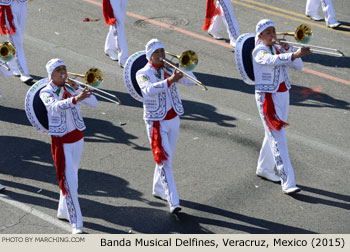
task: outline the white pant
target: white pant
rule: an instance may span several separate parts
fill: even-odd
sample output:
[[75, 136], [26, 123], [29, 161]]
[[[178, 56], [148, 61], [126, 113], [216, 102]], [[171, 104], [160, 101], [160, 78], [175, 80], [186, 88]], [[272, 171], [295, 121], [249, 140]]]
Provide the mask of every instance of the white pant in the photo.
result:
[[[15, 46], [16, 50], [16, 55], [15, 59], [9, 64], [14, 71], [18, 71], [22, 76], [26, 76], [29, 74], [25, 57], [23, 46], [23, 40], [26, 23], [27, 9], [27, 2], [22, 3], [18, 1], [12, 1], [11, 8], [13, 16], [13, 24], [15, 25], [16, 31], [14, 34], [8, 34], [9, 41]], [[9, 28], [8, 20], [6, 20], [8, 28]]]
[[219, 32], [222, 25], [222, 23], [224, 23], [226, 27], [229, 37], [231, 42], [235, 42], [239, 35], [239, 27], [235, 17], [234, 14], [230, 0], [218, 0], [217, 3], [217, 7], [219, 6], [221, 10], [221, 15], [216, 15], [213, 20], [213, 22], [209, 28], [208, 32], [214, 33], [214, 34]]
[[128, 58], [128, 49], [124, 27], [125, 18], [127, 9], [128, 0], [110, 0], [111, 5], [113, 9], [114, 15], [117, 21], [114, 25], [109, 25], [109, 31], [106, 38], [105, 45], [105, 53], [109, 50], [118, 51], [118, 59], [120, 64], [124, 66]]
[[333, 7], [332, 0], [307, 0], [305, 14], [308, 15], [313, 16], [317, 14], [318, 14], [318, 9], [320, 5], [321, 2], [322, 4], [322, 9], [324, 14], [325, 20], [327, 25], [336, 23], [337, 22], [334, 9]]
[[[265, 96], [265, 93], [261, 92], [256, 92], [255, 96], [258, 109], [265, 131], [265, 135], [263, 143], [261, 148], [257, 167], [257, 171], [269, 173], [274, 173], [274, 167], [276, 166], [279, 175], [281, 179], [281, 184], [283, 189], [287, 189], [296, 186], [293, 168], [289, 158], [288, 152], [287, 141], [284, 127], [279, 131], [273, 130], [271, 131], [267, 126], [264, 117], [263, 108], [263, 104]], [[272, 96], [276, 112], [280, 119], [286, 122], [287, 121], [289, 104], [289, 91], [281, 92], [273, 93]]]
[[[162, 145], [164, 149], [167, 153], [168, 157], [167, 161], [161, 164], [160, 165], [156, 164], [154, 173], [153, 184], [153, 193], [157, 194], [168, 201], [170, 207], [174, 207], [179, 206], [179, 197], [177, 192], [173, 174], [172, 165], [172, 160], [174, 156], [176, 144], [177, 141], [180, 123], [180, 119], [178, 115], [176, 117], [170, 120], [164, 120], [160, 121], [160, 132], [162, 140]], [[148, 136], [151, 143], [151, 135], [152, 131], [153, 121], [146, 120], [145, 122]]]
[[67, 193], [64, 197], [61, 190], [60, 195], [58, 210], [58, 216], [64, 217], [70, 221], [72, 228], [78, 227], [82, 229], [83, 225], [82, 215], [78, 199], [78, 171], [83, 150], [84, 138], [74, 143], [68, 144], [63, 144], [64, 153], [65, 157], [65, 166], [66, 164], [65, 173], [65, 188]]

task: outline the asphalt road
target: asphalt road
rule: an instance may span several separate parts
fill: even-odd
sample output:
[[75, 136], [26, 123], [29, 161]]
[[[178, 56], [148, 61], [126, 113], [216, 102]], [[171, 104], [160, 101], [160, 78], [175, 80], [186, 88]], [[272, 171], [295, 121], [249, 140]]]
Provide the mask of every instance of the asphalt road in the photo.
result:
[[[103, 54], [103, 49], [108, 27], [104, 24], [100, 0], [36, 0], [28, 5], [28, 15], [24, 41], [24, 47], [30, 74], [37, 80], [46, 77], [45, 63], [53, 57], [63, 58], [70, 72], [83, 73], [92, 66], [102, 69], [105, 79], [102, 89], [118, 96], [122, 102], [120, 106], [101, 100], [96, 109], [82, 108], [86, 124], [84, 152], [79, 173], [79, 198], [84, 220], [84, 231], [88, 233], [303, 233], [350, 234], [350, 189], [349, 185], [350, 139], [350, 51], [349, 47], [350, 29], [350, 2], [346, 0], [333, 1], [337, 18], [343, 25], [337, 30], [328, 29], [323, 22], [314, 22], [304, 16], [305, 0], [287, 1], [249, 0], [231, 1], [241, 33], [251, 33], [260, 19], [269, 18], [274, 20], [278, 31], [290, 32], [303, 22], [312, 26], [314, 34], [312, 44], [340, 49], [346, 56], [341, 58], [317, 54], [306, 56], [304, 71], [289, 71], [293, 86], [287, 132], [289, 152], [296, 176], [296, 181], [303, 191], [293, 197], [282, 194], [281, 185], [259, 179], [255, 174], [257, 160], [264, 133], [254, 99], [254, 88], [243, 83], [235, 66], [233, 50], [228, 47], [228, 37], [224, 27], [221, 33], [225, 40], [218, 43], [201, 30], [204, 21], [205, 1], [198, 0], [192, 1], [137, 0], [129, 1], [125, 27], [130, 55], [144, 49], [144, 45], [152, 38], [157, 37], [164, 43], [166, 50], [178, 54], [189, 49], [197, 51], [200, 63], [193, 73], [209, 88], [206, 92], [197, 87], [179, 87], [186, 113], [182, 116], [180, 133], [173, 165], [175, 178], [183, 210], [177, 217], [170, 215], [167, 204], [153, 198], [151, 192], [154, 164], [142, 117], [142, 105], [128, 94], [124, 85], [122, 69]], [[31, 234], [70, 233], [69, 224], [56, 219], [59, 190], [50, 152], [50, 137], [36, 132], [27, 119], [24, 110], [24, 98], [29, 87], [15, 77], [0, 77], [0, 90], [3, 96], [0, 100], [0, 183], [8, 187], [0, 195], [0, 233], [7, 234], [26, 233]], [[82, 22], [85, 17], [101, 20], [94, 22]]]

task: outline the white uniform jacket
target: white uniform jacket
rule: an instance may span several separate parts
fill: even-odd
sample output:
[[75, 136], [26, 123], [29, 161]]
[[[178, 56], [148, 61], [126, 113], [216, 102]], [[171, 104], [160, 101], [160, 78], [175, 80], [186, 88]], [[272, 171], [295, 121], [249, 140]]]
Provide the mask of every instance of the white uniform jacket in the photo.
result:
[[[81, 131], [86, 128], [83, 119], [81, 115], [81, 110], [80, 101], [73, 105], [73, 96], [80, 94], [81, 90], [80, 89], [76, 90], [66, 85], [65, 86], [66, 90], [72, 95], [72, 97], [65, 99], [61, 99], [64, 92], [63, 87], [56, 86], [51, 80], [40, 92], [40, 97], [46, 107], [47, 111], [49, 128], [49, 135], [62, 136], [68, 133], [67, 128], [67, 113], [71, 113], [71, 117], [75, 128]], [[96, 96], [92, 95], [88, 98], [84, 99], [81, 103], [91, 107], [96, 107], [98, 103]]]
[[273, 93], [277, 91], [280, 83], [285, 82], [286, 87], [289, 89], [291, 88], [288, 71], [288, 67], [293, 68], [291, 69], [299, 70], [303, 68], [303, 64], [302, 59], [298, 58], [292, 61], [292, 47], [287, 51], [282, 48], [278, 48], [280, 54], [277, 55], [275, 46], [271, 47], [261, 44], [257, 45], [253, 51], [253, 64], [255, 80], [255, 89], [256, 91]]
[[[174, 70], [164, 67], [158, 71], [148, 62], [145, 67], [139, 70], [136, 74], [136, 78], [141, 90], [144, 101], [143, 103], [144, 113], [143, 120], [149, 120], [154, 121], [163, 120], [166, 115], [168, 110], [172, 107], [178, 115], [182, 115], [184, 113], [184, 109], [181, 100], [176, 83], [172, 83], [168, 88], [167, 81], [164, 77], [165, 71], [167, 75], [171, 76]], [[196, 83], [184, 77], [179, 80], [178, 84], [179, 83], [188, 86], [192, 86]], [[195, 78], [192, 72], [185, 72]], [[170, 100], [166, 97], [170, 97]]]

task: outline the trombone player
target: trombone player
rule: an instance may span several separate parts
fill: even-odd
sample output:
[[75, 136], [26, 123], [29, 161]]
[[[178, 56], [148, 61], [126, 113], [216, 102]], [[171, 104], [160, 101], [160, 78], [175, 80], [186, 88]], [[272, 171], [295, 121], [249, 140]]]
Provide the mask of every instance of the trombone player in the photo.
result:
[[92, 107], [96, 107], [98, 103], [97, 99], [87, 87], [81, 90], [77, 84], [71, 80], [67, 80], [69, 85], [66, 85], [67, 73], [66, 67], [63, 61], [59, 59], [51, 59], [46, 65], [49, 80], [47, 85], [40, 91], [40, 97], [45, 106], [47, 111], [49, 130], [49, 135], [51, 135], [51, 149], [60, 188], [60, 196], [57, 217], [60, 219], [64, 219], [69, 221], [71, 225], [73, 234], [81, 234], [83, 226], [82, 216], [78, 199], [78, 170], [83, 149], [84, 140], [83, 131], [86, 128], [81, 113], [80, 103]]
[[[152, 193], [154, 197], [167, 201], [170, 208], [170, 213], [175, 214], [181, 210], [180, 205], [179, 197], [177, 192], [173, 175], [172, 164], [179, 130], [180, 122], [179, 116], [185, 112], [178, 92], [177, 83], [183, 84], [187, 86], [195, 86], [194, 82], [184, 77], [183, 73], [177, 69], [171, 69], [164, 63], [165, 57], [165, 52], [163, 44], [157, 39], [152, 39], [146, 45], [146, 56], [148, 63], [136, 73], [136, 79], [141, 91], [143, 97], [144, 119], [149, 140], [151, 144], [154, 160], [156, 164], [153, 179], [153, 189]], [[190, 75], [195, 78], [192, 72], [186, 72]]]
[[[282, 190], [285, 194], [291, 194], [301, 191], [296, 185], [293, 168], [289, 158], [287, 143], [284, 127], [288, 125], [286, 122], [288, 114], [289, 100], [289, 90], [291, 86], [288, 74], [288, 67], [300, 71], [303, 67], [302, 57], [311, 54], [310, 48], [306, 47], [299, 48], [297, 51], [293, 52], [289, 44], [282, 42], [280, 47], [275, 46], [277, 41], [274, 23], [271, 20], [263, 19], [256, 26], [255, 47], [252, 54], [253, 65], [255, 80], [255, 96], [258, 109], [263, 125], [265, 131], [265, 135], [260, 152], [256, 173], [260, 177], [275, 182], [281, 182]], [[274, 172], [276, 167], [278, 175]]]

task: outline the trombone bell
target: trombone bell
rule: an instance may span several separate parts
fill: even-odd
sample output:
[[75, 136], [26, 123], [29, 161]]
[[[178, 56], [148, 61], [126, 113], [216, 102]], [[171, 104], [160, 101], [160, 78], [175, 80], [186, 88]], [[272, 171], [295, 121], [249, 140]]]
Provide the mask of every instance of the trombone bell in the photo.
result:
[[103, 80], [103, 74], [101, 70], [97, 68], [89, 68], [84, 75], [75, 73], [67, 72], [68, 75], [76, 76], [77, 77], [84, 78], [84, 80], [86, 84], [95, 88], [97, 88], [102, 84]]
[[0, 44], [0, 59], [5, 62], [9, 62], [14, 59], [14, 58], [16, 55], [16, 50], [14, 46], [9, 42], [5, 42]]
[[276, 32], [276, 35], [293, 36], [296, 41], [303, 44], [307, 44], [311, 41], [312, 35], [312, 29], [309, 25], [305, 24], [300, 24], [296, 29], [294, 33], [292, 32], [285, 33], [281, 32]]
[[103, 76], [102, 71], [97, 68], [91, 68], [85, 73], [84, 78], [85, 83], [96, 88], [97, 88], [102, 84], [103, 80]]
[[191, 50], [187, 50], [180, 55], [176, 55], [168, 52], [164, 52], [167, 54], [173, 57], [176, 57], [179, 61], [179, 65], [183, 71], [192, 71], [198, 64], [198, 56], [195, 52]]
[[179, 62], [180, 66], [183, 70], [188, 71], [192, 71], [198, 64], [198, 55], [193, 51], [189, 50], [184, 52], [180, 55]]
[[307, 44], [311, 41], [312, 35], [312, 30], [310, 26], [306, 24], [302, 24], [297, 27], [295, 32], [294, 35], [296, 41], [301, 43], [303, 44]]

